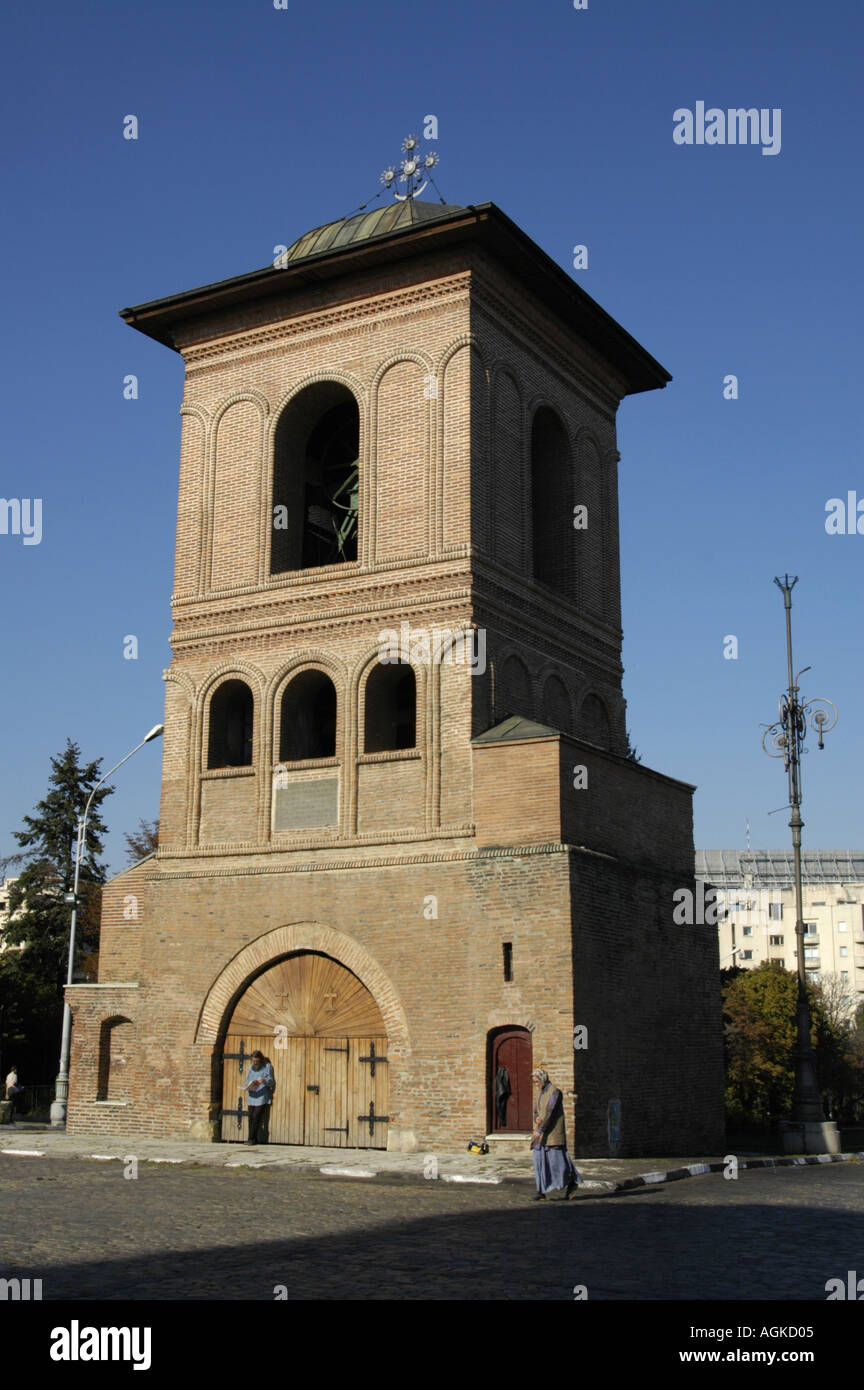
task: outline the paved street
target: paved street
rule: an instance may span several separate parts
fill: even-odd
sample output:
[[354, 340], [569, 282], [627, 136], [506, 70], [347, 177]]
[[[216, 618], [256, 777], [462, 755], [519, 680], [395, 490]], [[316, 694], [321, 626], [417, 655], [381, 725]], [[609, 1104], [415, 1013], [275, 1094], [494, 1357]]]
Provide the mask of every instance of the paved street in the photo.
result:
[[290, 1299], [434, 1299], [570, 1300], [574, 1284], [586, 1285], [589, 1299], [825, 1299], [825, 1281], [864, 1267], [864, 1164], [741, 1172], [736, 1181], [710, 1175], [614, 1197], [581, 1196], [568, 1203], [532, 1204], [524, 1186], [462, 1187], [440, 1183], [328, 1178], [303, 1171], [156, 1167], [141, 1163], [137, 1179], [124, 1179], [122, 1163], [101, 1164], [76, 1157], [0, 1157], [0, 1188], [3, 1192], [0, 1277], [43, 1278], [43, 1299], [273, 1299], [275, 1285], [285, 1285]]

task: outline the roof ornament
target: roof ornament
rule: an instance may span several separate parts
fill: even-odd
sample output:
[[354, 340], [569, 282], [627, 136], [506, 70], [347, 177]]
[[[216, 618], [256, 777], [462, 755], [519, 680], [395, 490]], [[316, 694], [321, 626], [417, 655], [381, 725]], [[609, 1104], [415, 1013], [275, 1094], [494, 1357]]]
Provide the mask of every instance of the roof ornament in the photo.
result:
[[[421, 147], [422, 143], [415, 134], [410, 134], [403, 141], [401, 147], [405, 157], [398, 166], [394, 163], [385, 168], [380, 177], [380, 181], [388, 189], [393, 189], [395, 200], [402, 202], [419, 197], [432, 180], [431, 171], [439, 161], [439, 155], [434, 151], [423, 152]], [[393, 186], [398, 183], [405, 184], [406, 191], [400, 194]]]

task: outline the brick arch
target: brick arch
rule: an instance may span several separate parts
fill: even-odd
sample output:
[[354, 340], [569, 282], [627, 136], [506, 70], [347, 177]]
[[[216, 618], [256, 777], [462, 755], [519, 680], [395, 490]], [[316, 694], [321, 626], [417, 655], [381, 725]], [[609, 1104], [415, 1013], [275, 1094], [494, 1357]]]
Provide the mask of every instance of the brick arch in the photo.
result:
[[221, 664], [208, 672], [206, 678], [198, 688], [196, 697], [200, 709], [204, 708], [215, 689], [224, 679], [235, 678], [243, 679], [249, 684], [257, 701], [263, 697], [265, 686], [265, 677], [261, 670], [247, 662], [241, 660]]
[[[383, 644], [378, 644], [373, 651], [360, 658], [356, 663], [350, 678], [349, 698], [352, 706], [356, 712], [358, 728], [362, 726], [361, 692], [365, 703], [365, 690], [371, 672], [379, 663], [379, 653]], [[415, 675], [417, 694], [417, 719], [418, 749], [420, 745], [420, 735], [426, 727], [426, 704], [429, 685], [429, 670], [424, 663], [416, 664], [409, 662]], [[399, 632], [401, 644], [401, 630], [397, 628], [381, 630]]]
[[562, 402], [544, 393], [537, 392], [526, 401], [524, 415], [526, 437], [530, 446], [530, 437], [534, 419], [540, 409], [547, 409], [553, 412], [558, 418], [566, 435], [569, 449], [572, 455], [577, 443], [579, 434], [586, 431], [587, 427], [574, 428], [570, 412]]
[[360, 415], [361, 449], [363, 443], [364, 411], [368, 409], [368, 397], [361, 380], [353, 374], [335, 366], [331, 369], [323, 369], [310, 372], [293, 384], [291, 388], [282, 394], [274, 404], [268, 425], [268, 444], [272, 453], [272, 446], [279, 420], [285, 410], [308, 386], [319, 383], [333, 382], [342, 385], [354, 395]]
[[368, 561], [382, 561], [423, 556], [429, 553], [431, 520], [429, 510], [432, 463], [430, 451], [436, 402], [424, 396], [424, 377], [433, 373], [429, 354], [404, 350], [391, 355], [380, 364], [370, 387], [372, 401], [369, 447], [370, 499], [374, 513]]
[[[346, 737], [350, 727], [350, 713], [347, 695], [348, 679], [344, 664], [329, 652], [309, 648], [299, 651], [271, 677], [265, 697], [265, 706], [268, 723], [268, 736], [274, 762], [278, 762], [278, 749], [277, 734], [279, 728], [282, 698], [288, 686], [296, 676], [307, 670], [319, 670], [330, 678], [336, 690], [337, 704], [337, 731], [341, 729], [343, 746], [347, 746]], [[337, 756], [341, 756], [337, 739]]]
[[240, 661], [221, 665], [209, 673], [206, 679], [199, 688], [195, 700], [195, 723], [196, 775], [204, 768], [208, 760], [206, 751], [209, 739], [211, 701], [219, 686], [227, 680], [238, 679], [247, 684], [253, 696], [253, 743], [252, 766], [258, 767], [260, 759], [263, 706], [262, 702], [265, 682], [263, 675], [258, 669], [245, 662]]
[[500, 360], [492, 368], [489, 398], [493, 445], [489, 452], [493, 555], [509, 568], [524, 572], [529, 571], [530, 529], [530, 461], [527, 456], [525, 407], [523, 388], [515, 371], [508, 362]]
[[582, 426], [576, 431], [574, 458], [576, 484], [578, 492], [576, 502], [589, 506], [588, 529], [580, 534], [579, 557], [576, 597], [580, 606], [602, 616], [608, 614], [609, 543], [608, 532], [610, 500], [608, 496], [607, 477], [608, 469], [604, 452], [595, 434], [586, 426]]
[[505, 651], [500, 654], [499, 677], [499, 685], [496, 691], [496, 719], [500, 720], [506, 716], [517, 715], [530, 719], [535, 717], [536, 703], [536, 694], [530, 670], [523, 658], [512, 651]]
[[224, 968], [210, 986], [199, 1016], [195, 1037], [196, 1043], [215, 1045], [222, 1028], [226, 1025], [228, 1012], [246, 985], [267, 966], [285, 955], [302, 951], [315, 951], [328, 955], [353, 972], [372, 994], [385, 1022], [389, 1042], [394, 1051], [405, 1053], [409, 1048], [409, 1036], [406, 1016], [397, 992], [389, 977], [370, 953], [349, 935], [319, 923], [301, 922], [282, 926], [257, 938], [242, 948]]
[[570, 733], [573, 718], [571, 697], [561, 673], [556, 668], [542, 675], [539, 682], [541, 694], [542, 722], [564, 733]]
[[468, 347], [476, 352], [485, 367], [485, 356], [480, 339], [475, 333], [469, 331], [459, 335], [446, 346], [439, 356], [436, 371], [441, 374], [452, 356], [464, 347]]
[[251, 403], [258, 408], [260, 418], [263, 423], [270, 411], [270, 403], [267, 397], [261, 392], [253, 388], [250, 388], [233, 393], [218, 404], [211, 417], [211, 440], [215, 440], [222, 418], [234, 405], [243, 402]]
[[425, 368], [424, 375], [435, 375], [434, 361], [426, 350], [401, 349], [390, 354], [379, 363], [369, 387], [372, 399], [377, 402], [378, 391], [382, 380], [391, 369], [404, 363], [408, 363], [418, 366], [421, 370]]
[[337, 692], [343, 693], [348, 683], [347, 673], [344, 663], [331, 652], [324, 649], [305, 648], [293, 654], [270, 678], [265, 698], [270, 705], [274, 709], [286, 686], [301, 670], [314, 668], [321, 670], [330, 676], [337, 688]]
[[612, 732], [612, 724], [606, 701], [596, 690], [591, 689], [584, 696], [580, 705], [577, 730], [577, 737], [607, 750], [611, 748]]

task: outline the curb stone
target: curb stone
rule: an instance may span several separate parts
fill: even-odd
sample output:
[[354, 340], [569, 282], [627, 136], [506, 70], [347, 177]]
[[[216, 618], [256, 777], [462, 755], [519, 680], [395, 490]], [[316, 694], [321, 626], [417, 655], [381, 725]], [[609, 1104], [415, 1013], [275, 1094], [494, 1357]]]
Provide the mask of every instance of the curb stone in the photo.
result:
[[[197, 1154], [180, 1157], [138, 1154], [138, 1162], [145, 1164], [232, 1169], [293, 1168], [309, 1173], [314, 1171], [325, 1180], [356, 1178], [387, 1183], [420, 1183], [428, 1180], [422, 1172], [397, 1168], [375, 1168], [358, 1165], [312, 1162], [300, 1163], [295, 1160], [273, 1159], [260, 1160], [251, 1154], [221, 1163], [204, 1162]], [[729, 1158], [719, 1160], [693, 1163], [664, 1170], [650, 1171], [624, 1178], [581, 1177], [573, 1198], [612, 1195], [727, 1170]], [[793, 1155], [743, 1158], [738, 1161], [737, 1170], [822, 1165], [843, 1162], [864, 1162], [864, 1150], [837, 1154]], [[534, 1176], [528, 1173], [484, 1174], [476, 1171], [470, 1172], [439, 1172], [436, 1180], [455, 1184], [491, 1186], [519, 1184], [525, 1187], [534, 1187]], [[77, 1158], [98, 1162], [124, 1162], [124, 1154], [78, 1152]], [[48, 1156], [46, 1150], [0, 1148], [0, 1154], [36, 1158]], [[583, 1160], [590, 1166], [592, 1160]]]
[[[649, 1185], [670, 1182], [708, 1173], [725, 1171], [728, 1166], [726, 1160], [704, 1164], [694, 1164], [679, 1168], [636, 1176], [621, 1180], [613, 1185], [613, 1190], [618, 1191], [630, 1190]], [[849, 1152], [851, 1153], [771, 1157], [745, 1160], [738, 1163], [738, 1170], [828, 1164], [832, 1163], [864, 1161], [864, 1152]]]

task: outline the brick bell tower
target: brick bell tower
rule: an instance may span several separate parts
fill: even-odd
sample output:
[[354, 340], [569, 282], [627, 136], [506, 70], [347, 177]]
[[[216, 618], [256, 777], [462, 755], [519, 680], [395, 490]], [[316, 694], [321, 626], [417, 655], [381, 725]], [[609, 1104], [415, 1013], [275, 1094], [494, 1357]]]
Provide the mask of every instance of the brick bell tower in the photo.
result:
[[75, 1019], [69, 1128], [239, 1140], [246, 1136], [245, 1066], [254, 1046], [269, 1054], [278, 1080], [270, 1112], [270, 1142], [433, 1150], [485, 1134], [520, 1145], [531, 1126], [530, 1067], [543, 1064], [566, 1095], [569, 1144], [575, 1155], [715, 1150], [722, 1141], [722, 1070], [716, 930], [673, 925], [674, 891], [693, 886], [692, 788], [628, 760], [622, 685], [615, 414], [623, 396], [665, 386], [669, 374], [493, 204], [459, 207], [420, 201], [411, 178], [401, 201], [303, 234], [268, 268], [122, 311], [129, 325], [182, 354], [185, 365], [172, 647], [166, 702], [159, 851], [105, 888], [99, 985], [69, 988]]

